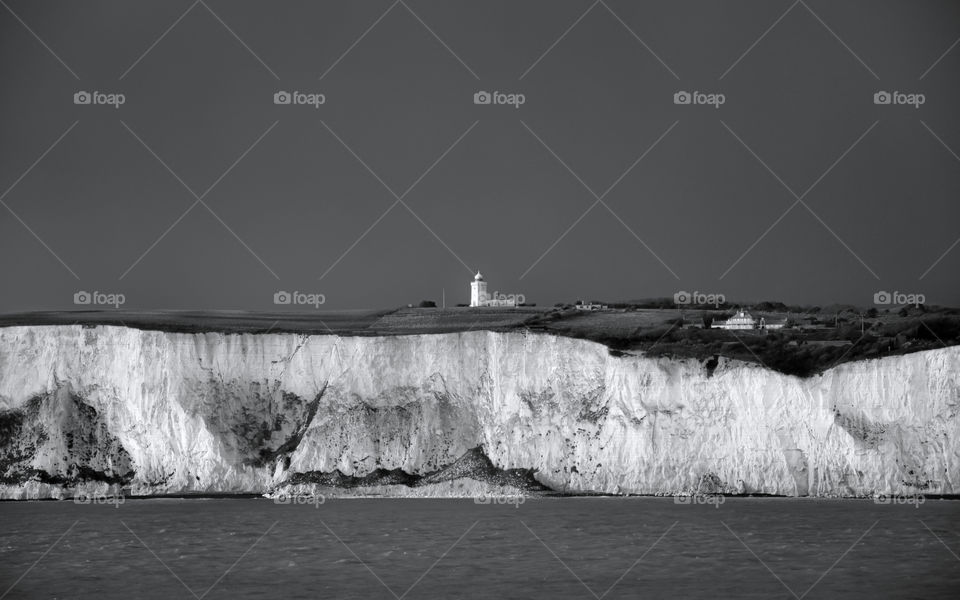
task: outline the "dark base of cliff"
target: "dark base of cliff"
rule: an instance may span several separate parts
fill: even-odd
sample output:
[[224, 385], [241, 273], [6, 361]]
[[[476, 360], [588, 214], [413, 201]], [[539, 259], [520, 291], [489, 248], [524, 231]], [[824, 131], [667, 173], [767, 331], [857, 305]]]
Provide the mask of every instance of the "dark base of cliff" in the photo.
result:
[[535, 471], [530, 469], [501, 469], [493, 465], [481, 446], [468, 451], [453, 463], [433, 472], [422, 475], [411, 474], [399, 469], [390, 470], [378, 469], [362, 477], [346, 475], [339, 471], [327, 472], [314, 471], [293, 474], [282, 485], [312, 484], [347, 489], [365, 487], [393, 485], [403, 485], [412, 488], [467, 478], [497, 486], [509, 486], [528, 492], [552, 492], [553, 490], [536, 480], [534, 476]]

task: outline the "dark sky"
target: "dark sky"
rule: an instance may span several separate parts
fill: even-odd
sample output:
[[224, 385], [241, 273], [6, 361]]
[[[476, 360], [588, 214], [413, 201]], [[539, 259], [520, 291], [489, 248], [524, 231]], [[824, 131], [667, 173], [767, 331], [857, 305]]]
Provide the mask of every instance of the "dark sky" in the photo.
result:
[[[72, 308], [77, 290], [124, 293], [127, 308], [269, 310], [277, 290], [323, 293], [329, 308], [384, 307], [446, 296], [448, 304], [468, 301], [471, 270], [482, 269], [493, 291], [520, 292], [539, 305], [582, 298], [617, 300], [671, 295], [678, 290], [724, 293], [728, 299], [870, 304], [877, 290], [923, 293], [930, 304], [960, 305], [960, 85], [960, 4], [952, 1], [604, 1], [244, 2], [6, 1], [0, 8], [0, 227], [1, 312]], [[325, 94], [322, 107], [273, 104], [278, 90]], [[473, 104], [478, 90], [525, 94], [522, 107]], [[73, 104], [74, 93], [82, 91], [125, 94], [123, 106]], [[680, 90], [724, 94], [723, 106], [673, 104]], [[923, 106], [873, 104], [881, 90], [924, 94]]]

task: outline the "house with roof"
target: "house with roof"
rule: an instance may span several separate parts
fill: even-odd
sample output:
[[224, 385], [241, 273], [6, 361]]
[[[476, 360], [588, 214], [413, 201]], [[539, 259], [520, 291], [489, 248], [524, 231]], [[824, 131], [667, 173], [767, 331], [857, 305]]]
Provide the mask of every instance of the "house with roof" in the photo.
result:
[[748, 330], [757, 328], [759, 322], [755, 318], [743, 309], [738, 309], [735, 315], [724, 321], [714, 321], [712, 327], [721, 329], [732, 330]]

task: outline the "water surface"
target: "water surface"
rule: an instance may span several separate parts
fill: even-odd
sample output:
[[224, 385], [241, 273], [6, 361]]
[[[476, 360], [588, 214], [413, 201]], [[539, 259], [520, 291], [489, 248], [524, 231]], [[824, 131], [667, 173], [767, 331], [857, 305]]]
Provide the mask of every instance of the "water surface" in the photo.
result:
[[75, 504], [71, 502], [0, 502], [0, 598], [393, 598], [786, 598], [959, 598], [960, 586], [960, 501], [928, 500], [921, 504], [883, 505], [867, 500], [836, 500], [728, 498], [721, 504], [679, 505], [670, 498], [555, 498], [528, 500], [520, 505], [476, 504], [470, 500], [375, 499], [329, 500], [317, 505], [278, 504], [262, 499], [127, 499], [122, 505]]

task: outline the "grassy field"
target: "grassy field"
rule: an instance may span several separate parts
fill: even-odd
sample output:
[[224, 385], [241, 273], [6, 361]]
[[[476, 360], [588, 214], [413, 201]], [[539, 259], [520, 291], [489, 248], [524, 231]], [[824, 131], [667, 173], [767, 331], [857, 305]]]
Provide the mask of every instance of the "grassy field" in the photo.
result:
[[379, 335], [454, 332], [476, 330], [510, 330], [524, 327], [527, 322], [540, 318], [547, 313], [549, 309], [530, 307], [506, 308], [461, 308], [403, 308], [384, 315], [370, 326], [369, 332]]
[[0, 316], [0, 327], [23, 325], [109, 325], [126, 326], [142, 329], [189, 333], [206, 332], [239, 333], [293, 332], [322, 334], [331, 333], [346, 335], [360, 334], [379, 319], [394, 310], [364, 310], [318, 311], [314, 313], [254, 313], [239, 311], [147, 311], [103, 310], [99, 311], [68, 311], [24, 313]]
[[256, 313], [240, 311], [129, 311], [123, 310], [38, 312], [0, 315], [0, 327], [24, 325], [117, 325], [149, 330], [191, 333], [202, 332], [243, 333], [282, 333], [286, 332], [347, 335], [391, 335], [452, 332], [474, 330], [508, 330], [520, 327], [528, 320], [541, 316], [548, 310], [531, 307], [513, 308], [402, 308], [398, 309], [318, 311], [307, 313]]
[[892, 311], [855, 311], [847, 306], [828, 313], [822, 310], [758, 311], [751, 314], [772, 320], [787, 318], [793, 327], [780, 330], [729, 331], [697, 327], [712, 319], [726, 319], [732, 310], [657, 308], [621, 308], [594, 312], [578, 311], [569, 306], [551, 308], [537, 307], [497, 308], [406, 308], [379, 310], [318, 311], [314, 313], [252, 313], [236, 311], [196, 312], [174, 311], [84, 311], [38, 312], [0, 316], [0, 327], [23, 325], [115, 325], [174, 332], [279, 333], [283, 332], [364, 336], [426, 334], [484, 330], [497, 331], [531, 331], [594, 341], [606, 345], [615, 356], [627, 352], [713, 361], [720, 356], [758, 363], [780, 372], [807, 377], [844, 362], [900, 354], [960, 344], [960, 309], [917, 307]]

